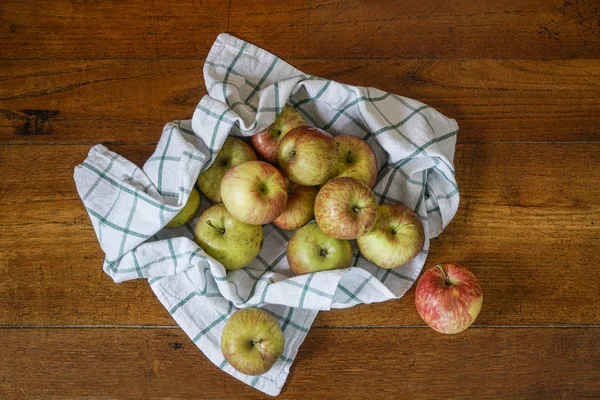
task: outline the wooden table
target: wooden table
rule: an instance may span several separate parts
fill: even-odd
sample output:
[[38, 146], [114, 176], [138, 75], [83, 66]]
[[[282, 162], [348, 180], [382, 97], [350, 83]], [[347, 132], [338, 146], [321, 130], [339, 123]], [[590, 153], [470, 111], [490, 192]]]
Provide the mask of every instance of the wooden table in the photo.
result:
[[329, 1], [270, 0], [89, 1], [1, 0], [0, 11], [0, 398], [260, 398], [265, 396], [225, 374], [209, 362], [174, 323], [143, 280], [116, 285], [101, 270], [103, 255], [73, 183], [72, 170], [98, 141], [139, 164], [150, 155], [165, 122], [189, 118], [205, 90], [202, 74], [203, 58], [219, 32], [229, 32], [273, 52], [308, 73], [356, 85], [368, 85], [421, 100], [458, 121], [460, 128], [455, 160], [462, 201], [457, 216], [443, 234], [432, 242], [429, 263], [453, 260], [469, 266], [484, 286], [485, 303], [474, 327], [454, 337], [437, 334], [423, 324], [414, 307], [414, 289], [400, 300], [321, 313], [301, 348], [281, 398], [575, 398], [600, 396], [600, 45], [600, 5], [597, 1], [569, 0]]

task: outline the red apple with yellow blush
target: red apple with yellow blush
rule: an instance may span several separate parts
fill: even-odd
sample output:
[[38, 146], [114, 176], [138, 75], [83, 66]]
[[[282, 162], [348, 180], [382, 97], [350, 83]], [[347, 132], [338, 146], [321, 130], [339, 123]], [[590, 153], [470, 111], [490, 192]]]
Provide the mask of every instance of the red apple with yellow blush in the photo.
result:
[[457, 264], [449, 263], [441, 263], [430, 268], [424, 272], [417, 285], [415, 295], [415, 300], [417, 311], [426, 323], [436, 331], [446, 334], [453, 334], [461, 332], [468, 328], [476, 319], [481, 309], [483, 300], [483, 294], [481, 286], [476, 277], [466, 268]]

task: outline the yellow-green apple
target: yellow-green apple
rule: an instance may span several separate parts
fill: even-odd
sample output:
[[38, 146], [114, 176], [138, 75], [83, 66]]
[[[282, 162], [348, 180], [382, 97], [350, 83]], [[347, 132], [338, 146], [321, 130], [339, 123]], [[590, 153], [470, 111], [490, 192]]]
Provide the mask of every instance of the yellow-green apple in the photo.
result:
[[277, 226], [286, 230], [295, 230], [303, 226], [313, 218], [314, 214], [314, 204], [315, 198], [318, 192], [318, 188], [299, 185], [287, 180], [288, 188], [288, 198], [285, 210], [272, 222]]
[[368, 186], [372, 188], [376, 182], [377, 173], [378, 169], [377, 164], [377, 160], [372, 148], [367, 142], [357, 137], [349, 135], [342, 135], [334, 138], [338, 148], [338, 164], [336, 176], [340, 177], [350, 177], [355, 178], [363, 182]]
[[221, 338], [221, 351], [228, 363], [241, 373], [248, 375], [260, 375], [269, 371], [282, 354], [285, 346], [285, 339], [278, 323], [270, 313], [262, 309], [254, 308], [246, 308], [238, 311], [231, 315], [225, 324]]
[[290, 268], [294, 274], [299, 275], [321, 271], [337, 269], [341, 269], [349, 267], [352, 261], [352, 247], [349, 240], [344, 240], [336, 239], [326, 235], [319, 227], [316, 223], [309, 223], [296, 231], [288, 243], [287, 252], [287, 258]]
[[299, 127], [289, 132], [281, 141], [278, 148], [278, 162], [284, 173], [290, 180], [301, 185], [308, 186], [314, 186], [323, 184], [334, 175], [337, 161], [337, 147], [333, 138], [326, 132], [316, 128], [304, 127]]
[[382, 204], [377, 211], [377, 220], [372, 230], [367, 234], [357, 239], [357, 243], [360, 253], [367, 259], [382, 268], [392, 269], [407, 263], [419, 254], [424, 244], [424, 229], [419, 217], [408, 207], [398, 204]]
[[239, 220], [249, 224], [261, 225], [272, 222], [284, 211], [287, 201], [287, 189], [284, 177], [274, 166], [262, 161], [249, 161], [231, 168], [225, 175], [221, 183], [221, 199], [231, 214]]
[[417, 311], [426, 323], [436, 331], [446, 334], [455, 334], [467, 329], [476, 319], [481, 309], [483, 300], [483, 294], [481, 286], [476, 277], [466, 268], [457, 264], [449, 263], [442, 263], [434, 266], [424, 272], [417, 285], [415, 295], [415, 300]]
[[222, 148], [217, 155], [211, 166], [199, 175], [197, 182], [198, 186], [205, 196], [214, 202], [218, 203], [222, 201], [220, 191], [220, 186], [223, 178], [227, 171], [233, 167], [247, 161], [256, 160], [257, 158], [255, 153], [250, 146], [241, 140], [230, 136], [226, 140]]
[[276, 118], [273, 124], [269, 126], [266, 130], [262, 131], [251, 137], [251, 141], [257, 152], [270, 162], [277, 162], [277, 151], [279, 143], [288, 132], [298, 127], [307, 125], [299, 112], [291, 106], [285, 105], [283, 109]]
[[316, 222], [325, 234], [338, 239], [355, 239], [369, 232], [376, 222], [378, 205], [375, 196], [368, 186], [357, 179], [346, 177], [340, 177], [327, 182], [320, 190], [315, 199], [314, 207]]
[[248, 264], [259, 254], [263, 239], [263, 231], [262, 226], [248, 224], [238, 220], [231, 215], [223, 204], [219, 203], [209, 208], [202, 213], [195, 227], [194, 234], [195, 242], [209, 255], [218, 261], [228, 270], [236, 270], [244, 267]]
[[186, 223], [194, 217], [198, 210], [200, 206], [200, 196], [198, 192], [194, 187], [192, 190], [185, 205], [180, 211], [166, 226], [168, 228], [174, 228], [182, 225]]

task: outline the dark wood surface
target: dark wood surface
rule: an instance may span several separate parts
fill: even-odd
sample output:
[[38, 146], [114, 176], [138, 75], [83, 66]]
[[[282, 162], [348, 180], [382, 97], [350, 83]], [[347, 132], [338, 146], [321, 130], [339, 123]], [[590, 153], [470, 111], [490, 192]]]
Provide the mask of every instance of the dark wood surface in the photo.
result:
[[0, 398], [264, 398], [262, 394], [217, 370], [182, 333], [142, 280], [116, 285], [101, 271], [102, 254], [72, 180], [72, 170], [99, 141], [138, 164], [150, 155], [165, 121], [189, 118], [205, 90], [202, 75], [203, 59], [218, 33], [229, 32], [273, 52], [308, 73], [356, 85], [372, 86], [421, 100], [458, 121], [460, 128], [455, 163], [462, 197], [458, 215], [442, 235], [433, 241], [428, 262], [455, 261], [467, 265], [481, 280], [486, 298], [481, 314], [472, 329], [455, 336], [442, 336], [425, 327], [414, 307], [414, 288], [400, 300], [320, 313], [299, 353], [281, 398], [579, 398], [600, 396], [600, 61], [600, 5], [594, 1], [572, 0], [550, 1], [339, 1], [323, 2], [250, 0], [154, 2], [20, 1], [0, 1], [0, 344]]

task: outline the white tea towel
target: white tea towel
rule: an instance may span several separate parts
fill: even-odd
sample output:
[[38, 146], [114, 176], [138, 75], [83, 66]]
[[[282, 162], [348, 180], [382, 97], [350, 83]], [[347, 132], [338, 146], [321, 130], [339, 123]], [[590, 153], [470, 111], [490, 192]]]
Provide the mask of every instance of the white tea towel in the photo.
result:
[[[208, 55], [203, 69], [208, 94], [201, 99], [191, 120], [175, 121], [166, 125], [155, 151], [141, 169], [99, 144], [92, 148], [86, 160], [75, 168], [74, 176], [78, 192], [89, 214], [101, 247], [105, 253], [104, 271], [117, 282], [140, 278], [147, 279], [158, 298], [185, 332], [215, 365], [244, 382], [270, 395], [279, 394], [297, 352], [319, 310], [350, 307], [358, 304], [384, 301], [402, 296], [416, 279], [426, 260], [430, 238], [439, 235], [456, 213], [460, 199], [454, 175], [453, 160], [458, 127], [456, 122], [420, 102], [372, 88], [356, 87], [307, 75], [266, 51], [227, 34], [220, 34]], [[379, 175], [374, 191], [381, 202], [402, 203], [415, 210], [421, 219], [426, 231], [425, 247], [419, 256], [407, 264], [392, 270], [379, 269], [358, 254], [356, 247], [351, 268], [297, 276], [291, 273], [285, 256], [287, 242], [293, 233], [268, 224], [264, 228], [264, 244], [259, 256], [244, 269], [228, 272], [193, 242], [193, 229], [198, 216], [188, 224], [174, 229], [163, 229], [185, 204], [199, 173], [210, 165], [228, 135], [250, 136], [269, 126], [286, 103], [301, 112], [309, 124], [326, 130], [334, 135], [349, 134], [363, 138], [372, 146], [378, 159]], [[236, 309], [250, 306], [264, 307], [278, 319], [286, 337], [285, 353], [268, 373], [254, 378], [237, 372], [223, 358], [218, 344], [224, 323]], [[210, 206], [203, 197], [201, 211]]]

